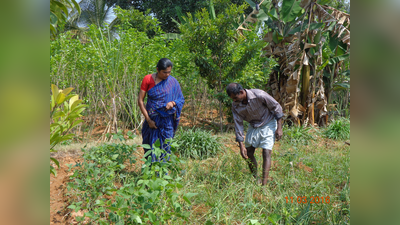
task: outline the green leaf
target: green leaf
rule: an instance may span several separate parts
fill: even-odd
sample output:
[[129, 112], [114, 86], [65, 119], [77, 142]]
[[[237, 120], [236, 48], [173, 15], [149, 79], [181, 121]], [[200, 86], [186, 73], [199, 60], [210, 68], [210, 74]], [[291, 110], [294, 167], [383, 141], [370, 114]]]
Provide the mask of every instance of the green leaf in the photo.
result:
[[94, 216], [94, 212], [90, 211], [85, 213], [84, 212], [84, 216], [89, 218], [93, 218]]
[[181, 7], [177, 6], [176, 5], [175, 10], [177, 14], [181, 24], [183, 25], [187, 23], [187, 22], [183, 13], [182, 14], [182, 10]]
[[66, 208], [74, 209], [73, 210], [77, 207], [75, 205], [71, 205]]
[[191, 204], [190, 199], [192, 197], [198, 194], [199, 193], [186, 193], [183, 197], [184, 200], [189, 204]]
[[57, 86], [53, 84], [51, 85], [53, 100], [54, 98], [54, 102], [56, 102], [59, 92], [59, 90]]
[[329, 60], [329, 65], [332, 65], [339, 62], [344, 60], [348, 58], [350, 54], [346, 54], [342, 55], [339, 56], [335, 57], [334, 57], [330, 59]]
[[278, 32], [275, 30], [273, 33], [272, 38], [273, 36], [273, 40], [277, 45], [279, 43], [278, 36]]
[[80, 6], [75, 0], [71, 0], [71, 1], [73, 4], [75, 8], [76, 10], [77, 8], [78, 13], [81, 14], [81, 10]]
[[209, 12], [210, 14], [212, 19], [215, 20], [216, 17], [214, 7], [213, 0], [209, 0]]
[[66, 96], [75, 88], [69, 87], [71, 88], [65, 88], [63, 91], [62, 89], [62, 94], [63, 92]]
[[56, 25], [58, 20], [58, 18], [54, 13], [50, 12], [50, 22], [52, 25]]
[[249, 0], [246, 0], [247, 3], [253, 8], [257, 7], [256, 6], [256, 5], [253, 1]]
[[335, 83], [333, 87], [334, 92], [335, 91], [342, 90], [346, 90], [350, 88], [350, 84], [348, 83]]
[[65, 5], [57, 1], [52, 1], [53, 3], [57, 5], [60, 9], [62, 9], [66, 16], [68, 16], [68, 10]]
[[273, 214], [269, 216], [268, 219], [270, 221], [274, 224], [277, 224], [278, 222], [282, 217], [282, 216], [275, 214]]
[[341, 74], [348, 77], [350, 76], [350, 70], [347, 70], [341, 73]]
[[61, 104], [64, 102], [66, 96], [61, 92], [57, 95], [56, 102], [56, 104], [60, 105]]
[[112, 211], [115, 212], [119, 210], [117, 207], [108, 207], [106, 208]]
[[319, 66], [317, 70], [318, 72], [325, 68], [329, 63], [329, 59], [328, 59], [320, 66]]
[[148, 213], [150, 221], [152, 222], [156, 222], [157, 218], [156, 217], [153, 213], [149, 211]]
[[140, 146], [146, 149], [151, 149], [151, 146], [147, 144], [141, 144]]
[[331, 2], [333, 0], [318, 0], [318, 2], [317, 3], [321, 5], [325, 5]]
[[299, 4], [300, 4], [300, 0], [283, 0], [281, 10], [281, 15], [280, 13], [281, 19], [282, 21], [287, 22], [292, 21], [296, 18], [298, 14], [302, 9]]
[[132, 219], [138, 223], [141, 224], [143, 223], [141, 219], [138, 215], [133, 215]]
[[57, 176], [57, 172], [53, 166], [50, 166], [50, 173], [51, 173], [56, 177]]
[[54, 158], [50, 157], [50, 161], [51, 159], [58, 167], [59, 168], [60, 167], [59, 164], [58, 160]]
[[[307, 24], [303, 24], [303, 26], [301, 26], [301, 25], [295, 28], [288, 33], [290, 34], [295, 34], [297, 32], [303, 32], [308, 26], [308, 22]], [[311, 23], [309, 27], [309, 30], [314, 30], [319, 28], [323, 25], [325, 24], [323, 23]]]
[[328, 31], [332, 31], [337, 22], [338, 21], [333, 21], [329, 26], [327, 29]]
[[270, 12], [268, 12], [268, 14], [273, 20], [277, 21], [278, 20], [278, 16], [275, 8], [272, 8]]
[[269, 16], [264, 10], [260, 9], [259, 13], [256, 15], [256, 16], [259, 21], [263, 21], [268, 20]]
[[85, 121], [83, 120], [78, 120], [74, 122], [70, 128], [71, 129], [78, 125], [79, 124]]

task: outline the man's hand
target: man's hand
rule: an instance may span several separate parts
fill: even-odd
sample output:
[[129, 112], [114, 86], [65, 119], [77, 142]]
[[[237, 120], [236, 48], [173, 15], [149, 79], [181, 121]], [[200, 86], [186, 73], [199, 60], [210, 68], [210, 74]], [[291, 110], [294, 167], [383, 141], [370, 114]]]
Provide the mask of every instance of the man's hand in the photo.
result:
[[247, 151], [243, 144], [241, 144], [243, 143], [239, 144], [241, 156], [245, 159], [248, 159], [247, 152]]
[[150, 119], [146, 122], [148, 122], [150, 128], [153, 129], [157, 129], [157, 127], [154, 121]]
[[276, 140], [279, 141], [281, 138], [283, 134], [283, 132], [281, 128], [278, 128], [275, 133]]
[[167, 110], [172, 109], [175, 105], [173, 101], [167, 103], [166, 108]]

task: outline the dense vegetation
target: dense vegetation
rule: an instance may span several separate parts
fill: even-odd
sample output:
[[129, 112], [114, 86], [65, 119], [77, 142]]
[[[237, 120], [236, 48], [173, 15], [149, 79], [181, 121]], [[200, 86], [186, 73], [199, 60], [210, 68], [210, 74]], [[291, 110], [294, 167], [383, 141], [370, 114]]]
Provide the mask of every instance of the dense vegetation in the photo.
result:
[[[341, 1], [318, 0], [300, 1], [293, 0], [249, 1], [177, 1], [172, 7], [170, 1], [85, 0], [81, 1], [69, 0], [64, 1], [52, 0], [50, 8], [50, 79], [52, 86], [50, 105], [51, 152], [55, 152], [57, 144], [68, 145], [72, 142], [102, 141], [94, 148], [82, 148], [81, 162], [69, 166], [72, 173], [68, 183], [68, 209], [83, 213], [75, 218], [79, 222], [101, 224], [138, 224], [142, 223], [163, 224], [183, 224], [188, 222], [198, 224], [271, 224], [350, 223], [350, 147], [342, 143], [350, 138], [349, 100], [350, 80], [350, 20], [349, 7]], [[239, 156], [233, 139], [230, 101], [223, 88], [230, 82], [239, 82], [246, 88], [258, 88], [267, 91], [281, 104], [284, 111], [284, 136], [273, 151], [272, 179], [266, 187], [259, 187], [249, 172], [246, 164]], [[136, 102], [140, 84], [144, 76], [154, 72], [157, 61], [165, 56], [174, 63], [172, 74], [180, 83], [185, 101], [180, 128], [172, 142], [173, 153], [169, 161], [150, 164], [146, 157], [137, 153], [141, 150], [140, 140], [130, 144], [124, 139], [141, 129], [143, 117]], [[60, 161], [51, 156], [52, 163], [50, 170], [55, 176]], [[154, 149], [155, 155], [161, 155], [162, 151], [156, 143]], [[201, 128], [193, 128], [193, 124], [202, 124]]]

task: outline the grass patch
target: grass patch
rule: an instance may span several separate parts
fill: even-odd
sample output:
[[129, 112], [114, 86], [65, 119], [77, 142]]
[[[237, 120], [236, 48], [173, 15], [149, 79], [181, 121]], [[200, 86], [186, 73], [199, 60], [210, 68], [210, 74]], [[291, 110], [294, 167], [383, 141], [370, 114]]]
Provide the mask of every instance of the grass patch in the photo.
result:
[[346, 118], [341, 118], [332, 122], [326, 129], [323, 133], [326, 138], [328, 138], [336, 140], [346, 140], [350, 138], [350, 120]]
[[297, 126], [290, 126], [284, 125], [283, 128], [283, 141], [293, 145], [306, 145], [310, 144], [311, 140], [315, 140], [315, 139], [311, 134], [312, 129], [311, 127]]
[[[300, 138], [295, 142], [284, 140], [274, 146], [272, 157], [273, 164], [269, 175], [274, 179], [265, 186], [258, 185], [250, 173], [247, 165], [240, 155], [237, 149], [228, 149], [216, 153], [215, 157], [202, 160], [189, 158], [176, 164], [179, 168], [162, 179], [157, 176], [165, 173], [146, 173], [124, 171], [122, 156], [125, 160], [132, 156], [126, 154], [131, 147], [127, 145], [108, 145], [94, 148], [86, 152], [83, 169], [73, 175], [75, 182], [68, 186], [76, 189], [68, 194], [73, 195], [76, 200], [72, 207], [85, 207], [95, 213], [92, 221], [106, 220], [115, 222], [122, 215], [121, 219], [141, 217], [143, 221], [150, 222], [159, 220], [168, 221], [174, 224], [232, 224], [348, 224], [350, 220], [350, 146], [320, 137], [312, 130], [297, 132], [310, 134], [313, 139], [306, 145], [300, 144], [305, 142]], [[234, 132], [217, 137], [208, 133], [214, 140], [223, 140], [227, 146], [234, 146]], [[262, 155], [260, 149], [256, 149], [259, 176], [261, 176]], [[79, 202], [85, 202], [84, 193], [90, 198], [89, 204], [78, 205]], [[118, 210], [114, 217], [109, 216], [112, 210]], [[163, 168], [162, 163], [151, 168]], [[143, 210], [138, 214], [131, 214], [136, 210]], [[201, 137], [196, 133], [192, 138]], [[104, 216], [101, 211], [103, 206], [105, 210]], [[196, 139], [192, 142], [204, 143]], [[199, 131], [189, 130], [194, 134]], [[320, 201], [315, 203], [316, 196]], [[119, 204], [125, 206], [119, 208]]]
[[[271, 224], [271, 221], [277, 219], [276, 224], [346, 224], [350, 222], [350, 147], [342, 144], [335, 143], [331, 146], [321, 145], [325, 140], [320, 138], [315, 141], [309, 142], [309, 146], [298, 145], [295, 150], [290, 142], [281, 142], [278, 149], [274, 149], [272, 157], [273, 165], [269, 174], [274, 178], [266, 187], [259, 186], [251, 175], [246, 163], [237, 152], [227, 150], [219, 154], [217, 158], [204, 160], [187, 160], [182, 167], [187, 171], [183, 178], [184, 187], [181, 191], [199, 193], [194, 199], [189, 220], [193, 224], [243, 224]], [[260, 149], [256, 149], [256, 156], [259, 165], [258, 172], [261, 177], [261, 166], [262, 162]], [[324, 203], [310, 203], [316, 196], [324, 198]], [[308, 203], [297, 203], [297, 197], [301, 198], [306, 197]], [[297, 165], [301, 164], [313, 169], [311, 173]], [[290, 203], [290, 197], [293, 197], [294, 202]], [[329, 203], [325, 202], [329, 196]], [[233, 132], [229, 136], [234, 136]], [[287, 203], [286, 196], [289, 200]]]
[[197, 128], [192, 128], [187, 130], [180, 129], [175, 138], [176, 142], [179, 146], [177, 150], [181, 157], [186, 158], [203, 159], [215, 157], [218, 153], [222, 150], [223, 146], [220, 142], [220, 138], [216, 136], [210, 133], [212, 132]]

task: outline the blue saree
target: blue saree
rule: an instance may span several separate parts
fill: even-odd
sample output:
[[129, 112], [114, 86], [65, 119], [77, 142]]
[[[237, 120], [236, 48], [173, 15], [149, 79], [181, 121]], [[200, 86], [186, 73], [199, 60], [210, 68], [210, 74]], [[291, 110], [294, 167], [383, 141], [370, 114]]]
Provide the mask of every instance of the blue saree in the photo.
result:
[[[147, 92], [147, 100], [146, 109], [149, 115], [150, 119], [154, 121], [158, 129], [151, 129], [145, 120], [142, 129], [143, 144], [147, 144], [151, 146], [159, 139], [160, 141], [160, 148], [165, 150], [167, 153], [171, 153], [169, 143], [164, 143], [166, 139], [172, 139], [174, 136], [180, 120], [181, 111], [184, 103], [184, 98], [178, 81], [170, 75], [164, 80], [160, 82]], [[177, 104], [172, 109], [166, 110], [167, 103], [173, 101]], [[161, 155], [161, 159], [157, 159], [154, 153], [151, 153], [152, 162], [158, 161], [164, 159], [165, 155]], [[145, 153], [151, 149], [144, 149]]]

